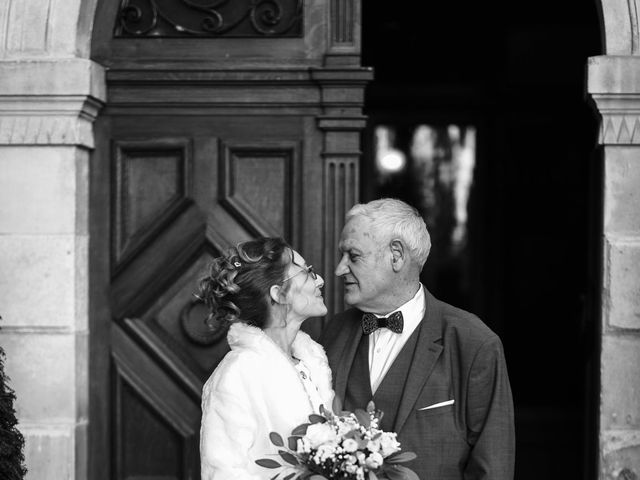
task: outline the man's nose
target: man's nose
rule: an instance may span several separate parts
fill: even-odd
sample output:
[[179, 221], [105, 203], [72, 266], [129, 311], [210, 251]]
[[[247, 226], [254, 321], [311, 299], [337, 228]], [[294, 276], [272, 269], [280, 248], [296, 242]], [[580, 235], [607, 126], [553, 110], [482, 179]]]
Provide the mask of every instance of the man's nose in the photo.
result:
[[317, 274], [315, 279], [315, 283], [318, 288], [322, 288], [323, 287], [325, 282], [324, 281], [323, 277], [319, 274]]
[[347, 259], [346, 255], [342, 257], [335, 270], [335, 275], [339, 277], [345, 275], [349, 270], [346, 264], [347, 264]]

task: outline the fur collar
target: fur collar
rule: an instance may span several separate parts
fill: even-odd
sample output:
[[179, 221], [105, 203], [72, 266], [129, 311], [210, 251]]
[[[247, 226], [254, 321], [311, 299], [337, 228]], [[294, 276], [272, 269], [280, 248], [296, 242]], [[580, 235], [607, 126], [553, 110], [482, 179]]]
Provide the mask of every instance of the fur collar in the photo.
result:
[[[331, 409], [334, 395], [332, 387], [332, 375], [324, 349], [321, 345], [316, 342], [304, 331], [300, 330], [297, 334], [292, 345], [292, 354], [303, 362], [307, 367], [324, 403], [325, 408]], [[231, 324], [227, 337], [228, 342], [232, 350], [249, 349], [274, 359], [281, 359], [290, 368], [294, 368], [284, 352], [262, 329], [239, 322]], [[277, 362], [277, 368], [288, 368], [281, 363]]]

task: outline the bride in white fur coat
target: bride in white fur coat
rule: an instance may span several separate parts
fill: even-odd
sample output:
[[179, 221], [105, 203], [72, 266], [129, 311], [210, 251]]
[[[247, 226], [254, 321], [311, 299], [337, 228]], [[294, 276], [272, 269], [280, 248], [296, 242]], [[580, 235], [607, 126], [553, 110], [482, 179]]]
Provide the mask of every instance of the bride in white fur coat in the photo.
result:
[[222, 360], [203, 388], [200, 448], [202, 480], [251, 479], [268, 479], [277, 472], [258, 466], [254, 461], [260, 458], [277, 458], [277, 449], [269, 442], [269, 432], [277, 432], [286, 438], [295, 427], [307, 421], [310, 413], [319, 413], [320, 404], [330, 409], [334, 394], [331, 384], [331, 372], [323, 348], [299, 328], [306, 319], [325, 315], [327, 310], [320, 292], [324, 281], [300, 255], [279, 238], [264, 238], [242, 243], [214, 261], [207, 276], [201, 280], [199, 297], [210, 307], [209, 322], [229, 324], [228, 340], [231, 350]]

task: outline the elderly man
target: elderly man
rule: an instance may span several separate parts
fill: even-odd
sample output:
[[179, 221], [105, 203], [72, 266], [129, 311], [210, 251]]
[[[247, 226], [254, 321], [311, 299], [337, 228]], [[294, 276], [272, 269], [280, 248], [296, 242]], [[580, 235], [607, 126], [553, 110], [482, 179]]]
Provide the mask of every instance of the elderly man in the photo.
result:
[[500, 338], [475, 316], [436, 299], [419, 281], [419, 275], [430, 251], [430, 239], [424, 221], [415, 209], [398, 200], [382, 199], [354, 206], [347, 214], [339, 245], [341, 257], [335, 273], [344, 279], [345, 300], [352, 308], [334, 318], [327, 327], [322, 338], [333, 371], [336, 395], [344, 400], [344, 409], [364, 408], [371, 399], [384, 414], [381, 425], [384, 430], [397, 432], [403, 450], [416, 452], [417, 459], [408, 464], [423, 480], [509, 480], [513, 478], [515, 449], [512, 397]]

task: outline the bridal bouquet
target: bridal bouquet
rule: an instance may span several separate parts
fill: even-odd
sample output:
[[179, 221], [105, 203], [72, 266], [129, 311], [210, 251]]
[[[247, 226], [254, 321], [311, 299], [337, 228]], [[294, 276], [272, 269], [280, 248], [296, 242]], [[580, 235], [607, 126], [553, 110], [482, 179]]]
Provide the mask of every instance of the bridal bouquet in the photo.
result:
[[272, 459], [260, 459], [255, 462], [262, 467], [273, 469], [287, 467], [270, 480], [329, 480], [336, 479], [359, 480], [419, 480], [415, 472], [399, 464], [415, 459], [416, 455], [412, 452], [401, 452], [400, 445], [396, 438], [396, 433], [384, 432], [378, 427], [382, 414], [371, 401], [365, 410], [357, 409], [353, 412], [341, 411], [339, 404], [334, 404], [334, 411], [342, 413], [334, 414], [321, 407], [321, 415], [311, 414], [308, 422], [296, 427], [288, 438], [286, 443], [278, 433], [272, 431], [269, 436], [272, 443], [280, 448], [278, 452], [280, 462]]

